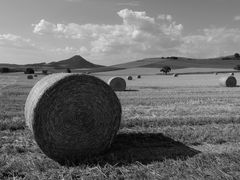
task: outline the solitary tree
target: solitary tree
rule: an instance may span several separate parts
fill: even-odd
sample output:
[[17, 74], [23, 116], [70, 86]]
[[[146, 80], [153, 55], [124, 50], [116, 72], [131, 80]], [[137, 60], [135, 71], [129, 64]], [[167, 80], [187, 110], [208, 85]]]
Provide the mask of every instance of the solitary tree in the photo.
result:
[[32, 68], [26, 68], [25, 72], [23, 73], [28, 74], [34, 74], [34, 69]]
[[167, 76], [167, 73], [171, 71], [171, 68], [168, 66], [163, 66], [161, 70], [159, 71], [165, 73]]
[[71, 72], [70, 68], [67, 68], [66, 71], [67, 73], [71, 73]]
[[235, 58], [240, 59], [240, 54], [239, 53], [235, 53], [234, 56]]

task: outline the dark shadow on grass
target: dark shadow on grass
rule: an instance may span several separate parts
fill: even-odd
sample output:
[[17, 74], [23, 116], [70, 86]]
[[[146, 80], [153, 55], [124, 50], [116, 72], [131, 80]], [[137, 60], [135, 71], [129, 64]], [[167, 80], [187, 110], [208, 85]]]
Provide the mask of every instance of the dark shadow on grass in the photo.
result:
[[130, 133], [126, 134], [118, 134], [113, 143], [111, 147], [106, 153], [99, 157], [89, 160], [92, 161], [87, 163], [93, 164], [97, 163], [101, 165], [108, 163], [112, 165], [119, 165], [137, 162], [137, 161], [143, 164], [147, 164], [156, 161], [162, 161], [166, 159], [181, 159], [183, 160], [189, 157], [191, 157], [201, 152], [187, 146], [180, 142], [175, 141], [171, 138], [167, 137], [160, 133], [156, 134], [152, 133]]

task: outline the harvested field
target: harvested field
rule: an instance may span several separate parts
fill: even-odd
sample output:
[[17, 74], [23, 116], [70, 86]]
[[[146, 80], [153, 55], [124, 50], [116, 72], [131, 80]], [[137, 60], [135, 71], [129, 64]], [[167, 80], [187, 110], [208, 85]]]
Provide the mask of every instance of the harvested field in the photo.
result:
[[[239, 112], [240, 106], [240, 98], [239, 87], [231, 88], [217, 86], [220, 75], [188, 75], [175, 78], [171, 76], [149, 76], [136, 80], [127, 83], [127, 91], [117, 93], [122, 105], [123, 115], [120, 130], [110, 150], [101, 156], [95, 157], [75, 167], [64, 167], [45, 156], [36, 144], [30, 131], [26, 126], [23, 111], [26, 98], [31, 88], [43, 75], [29, 82], [24, 75], [17, 74], [10, 76], [8, 81], [13, 83], [5, 83], [6, 86], [1, 89], [0, 102], [1, 111], [0, 116], [0, 179], [82, 179], [92, 178], [99, 179], [167, 179], [240, 179], [240, 116]], [[108, 77], [101, 76], [102, 79], [108, 79]], [[240, 79], [236, 73], [236, 79]]]

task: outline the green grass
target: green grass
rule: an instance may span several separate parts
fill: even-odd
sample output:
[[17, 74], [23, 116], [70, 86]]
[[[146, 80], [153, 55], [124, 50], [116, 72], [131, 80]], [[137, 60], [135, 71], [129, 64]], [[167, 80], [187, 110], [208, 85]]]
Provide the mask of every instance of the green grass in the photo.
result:
[[53, 161], [43, 154], [35, 142], [31, 133], [26, 126], [24, 120], [24, 106], [26, 98], [32, 86], [36, 83], [39, 78], [32, 80], [27, 80], [25, 76], [21, 74], [16, 81], [16, 76], [8, 77], [12, 83], [5, 81], [1, 83], [5, 85], [0, 90], [0, 179], [240, 179], [240, 117], [239, 113], [240, 103], [240, 99], [239, 88], [226, 88], [214, 86], [184, 87], [130, 87], [133, 91], [118, 92], [117, 94], [121, 102], [123, 110], [123, 115], [120, 130], [110, 149], [102, 155], [89, 159], [82, 163], [74, 167], [68, 167], [62, 166]]

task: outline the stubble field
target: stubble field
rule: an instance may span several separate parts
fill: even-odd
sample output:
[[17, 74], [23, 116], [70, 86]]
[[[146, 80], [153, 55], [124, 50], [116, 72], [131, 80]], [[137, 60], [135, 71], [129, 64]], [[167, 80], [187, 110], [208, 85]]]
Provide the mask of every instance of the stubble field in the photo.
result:
[[[75, 167], [67, 167], [61, 166], [44, 155], [35, 143], [31, 133], [25, 125], [24, 112], [24, 106], [26, 98], [31, 88], [43, 76], [40, 76], [33, 80], [27, 80], [26, 76], [21, 74], [0, 75], [0, 179], [99, 179], [240, 179], [240, 102], [240, 87], [233, 88], [219, 87], [217, 80], [221, 77], [212, 74], [206, 75], [192, 75], [176, 77], [168, 76], [147, 76], [127, 82], [128, 86], [127, 91], [117, 93], [122, 105], [123, 111], [122, 120], [119, 132], [110, 150], [101, 156], [93, 158]], [[236, 79], [240, 80], [240, 76], [236, 75]], [[106, 80], [106, 76], [99, 77]]]

